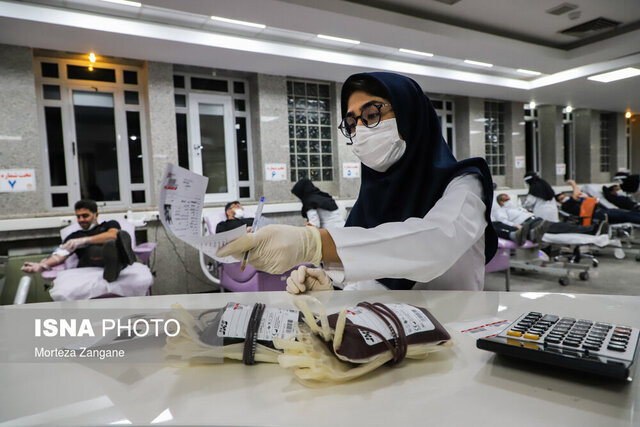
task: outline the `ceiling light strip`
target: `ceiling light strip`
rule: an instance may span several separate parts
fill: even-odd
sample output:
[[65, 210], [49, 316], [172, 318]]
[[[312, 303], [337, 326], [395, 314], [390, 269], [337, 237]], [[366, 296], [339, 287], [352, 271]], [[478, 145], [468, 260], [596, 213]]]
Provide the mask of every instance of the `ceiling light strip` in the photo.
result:
[[466, 59], [463, 61], [468, 64], [482, 66], [482, 67], [486, 67], [488, 68], [493, 67], [493, 64], [479, 61]]
[[523, 69], [517, 69], [516, 71], [523, 74], [537, 76], [543, 74], [540, 72], [531, 70]]
[[209, 17], [213, 20], [226, 23], [257, 28], [262, 29], [266, 28], [266, 25], [262, 24], [245, 21], [238, 20], [215, 16], [214, 16]]
[[143, 5], [139, 2], [138, 2], [127, 0], [100, 0], [102, 1], [117, 4], [135, 7], [140, 7]]
[[401, 48], [400, 47], [399, 52], [415, 55], [427, 57], [433, 57], [434, 55], [433, 53], [418, 51], [409, 49]]
[[609, 72], [588, 77], [588, 80], [596, 81], [606, 83], [623, 79], [634, 77], [640, 75], [640, 69], [632, 67], [625, 68]]
[[351, 44], [357, 45], [361, 43], [359, 42], [361, 41], [344, 38], [326, 35], [320, 34], [317, 35], [318, 38], [333, 41]]

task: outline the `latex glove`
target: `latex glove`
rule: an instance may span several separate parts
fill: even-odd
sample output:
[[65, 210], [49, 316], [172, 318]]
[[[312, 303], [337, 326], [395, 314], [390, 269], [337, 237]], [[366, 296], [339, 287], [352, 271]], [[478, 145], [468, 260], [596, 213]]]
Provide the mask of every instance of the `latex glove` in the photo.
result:
[[287, 284], [286, 289], [288, 293], [295, 294], [304, 293], [310, 291], [322, 291], [333, 290], [332, 281], [324, 271], [320, 268], [313, 268], [302, 265], [297, 269], [292, 271], [286, 282]]
[[28, 273], [39, 273], [45, 270], [49, 269], [42, 263], [25, 262], [23, 266], [21, 268], [22, 271]]
[[216, 256], [221, 257], [232, 256], [240, 261], [243, 257], [245, 252], [249, 251], [247, 262], [257, 270], [273, 274], [280, 274], [299, 264], [308, 263], [319, 266], [322, 256], [322, 246], [320, 232], [314, 227], [299, 227], [275, 224], [262, 227], [254, 233], [243, 236], [229, 243], [217, 251]]
[[90, 237], [81, 237], [83, 238], [78, 238], [69, 240], [62, 245], [61, 247], [71, 253], [75, 251], [78, 248], [82, 246], [90, 243]]

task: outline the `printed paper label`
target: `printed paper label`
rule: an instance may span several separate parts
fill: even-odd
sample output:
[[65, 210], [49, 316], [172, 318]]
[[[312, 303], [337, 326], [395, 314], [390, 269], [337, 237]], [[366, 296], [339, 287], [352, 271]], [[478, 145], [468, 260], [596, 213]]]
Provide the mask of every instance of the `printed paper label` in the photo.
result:
[[[385, 304], [399, 319], [402, 322], [405, 333], [407, 336], [412, 334], [434, 330], [435, 326], [421, 310], [408, 304]], [[387, 324], [376, 314], [367, 308], [361, 307], [349, 307], [347, 310], [347, 317], [352, 323], [372, 329], [382, 334], [388, 341], [394, 338]], [[367, 344], [373, 345], [383, 342], [379, 337], [366, 331], [359, 331]], [[394, 326], [394, 331], [397, 332]]]
[[[257, 340], [268, 341], [272, 341], [274, 337], [285, 339], [289, 339], [296, 335], [298, 331], [298, 325], [299, 311], [291, 309], [265, 308], [262, 317], [257, 335]], [[228, 303], [223, 314], [217, 333], [219, 337], [238, 338], [245, 338], [249, 320], [253, 309], [253, 305], [246, 305], [235, 303]]]

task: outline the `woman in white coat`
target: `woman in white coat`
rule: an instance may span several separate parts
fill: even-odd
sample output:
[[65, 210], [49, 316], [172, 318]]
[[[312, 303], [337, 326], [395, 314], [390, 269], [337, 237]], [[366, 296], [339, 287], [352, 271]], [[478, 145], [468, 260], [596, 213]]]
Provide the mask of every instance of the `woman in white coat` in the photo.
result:
[[228, 244], [217, 252], [219, 256], [232, 255], [239, 258], [249, 250], [248, 262], [258, 270], [277, 273], [303, 263], [318, 265], [322, 262], [324, 268], [309, 268], [302, 266], [293, 272], [287, 282], [287, 289], [293, 293], [332, 288], [332, 282], [339, 287], [349, 283], [375, 280], [378, 285], [391, 289], [412, 289], [417, 283], [428, 289], [458, 289], [481, 290], [484, 285], [484, 266], [496, 253], [497, 239], [489, 217], [493, 195], [491, 175], [484, 159], [475, 158], [457, 162], [443, 138], [438, 118], [430, 102], [418, 84], [410, 78], [390, 73], [363, 73], [350, 76], [343, 86], [341, 98], [343, 119], [339, 127], [352, 144], [354, 152], [362, 162], [362, 177], [359, 195], [344, 227], [327, 230], [279, 225], [268, 226]]
[[308, 220], [308, 225], [312, 225], [319, 228], [328, 228], [343, 227], [345, 222], [334, 199], [327, 193], [320, 190], [307, 178], [301, 178], [294, 186], [291, 191], [295, 195], [301, 200], [302, 204], [301, 215]]

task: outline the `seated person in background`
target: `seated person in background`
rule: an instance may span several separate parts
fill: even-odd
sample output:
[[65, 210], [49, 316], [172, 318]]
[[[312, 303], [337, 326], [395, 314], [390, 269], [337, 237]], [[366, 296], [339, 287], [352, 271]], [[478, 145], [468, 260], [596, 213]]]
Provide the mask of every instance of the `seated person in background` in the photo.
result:
[[[598, 204], [595, 208], [593, 214], [593, 218], [601, 221], [607, 218], [611, 224], [616, 224], [628, 222], [636, 224], [640, 224], [640, 212], [630, 211], [619, 209], [608, 209]], [[556, 199], [560, 204], [563, 211], [575, 216], [580, 216], [581, 208], [582, 203], [587, 196], [581, 191], [572, 179], [567, 182], [573, 187], [573, 195], [570, 197], [563, 193], [556, 194]]]
[[621, 189], [620, 185], [615, 184], [609, 187], [605, 186], [602, 187], [602, 191], [605, 199], [621, 209], [632, 210], [640, 211], [640, 203], [635, 202], [634, 200], [627, 196], [621, 195]]
[[623, 191], [628, 194], [632, 195], [636, 194], [640, 194], [640, 175], [637, 174], [631, 175], [628, 170], [621, 170], [612, 178], [616, 181], [620, 182], [620, 186]]
[[537, 217], [525, 210], [513, 205], [509, 195], [502, 193], [496, 197], [497, 205], [491, 212], [492, 223], [499, 237], [513, 241], [521, 245], [528, 239], [535, 242], [541, 242], [542, 236], [546, 233], [557, 234], [570, 233], [574, 233], [598, 235], [604, 232], [608, 232], [608, 225], [603, 221], [599, 227], [595, 225], [589, 226], [583, 226], [567, 223], [546, 221]]
[[135, 262], [136, 257], [131, 247], [131, 238], [127, 232], [120, 229], [118, 222], [113, 220], [106, 221], [99, 224], [97, 220], [98, 216], [96, 201], [90, 200], [79, 200], [74, 207], [76, 216], [81, 229], [67, 236], [62, 245], [56, 249], [50, 257], [38, 263], [26, 262], [21, 269], [28, 273], [38, 273], [63, 263], [72, 253], [76, 253], [78, 260], [78, 267], [104, 267], [103, 278], [109, 282], [116, 281], [122, 269]]
[[307, 225], [312, 225], [318, 228], [323, 228], [344, 227], [345, 222], [338, 209], [338, 207], [333, 198], [328, 193], [320, 191], [308, 178], [301, 178], [294, 186], [291, 191], [295, 195], [301, 200], [302, 204], [301, 215], [308, 220]]
[[539, 177], [536, 172], [530, 171], [525, 174], [524, 179], [529, 186], [530, 190], [523, 204], [524, 208], [532, 212], [535, 216], [551, 222], [558, 222], [559, 220], [557, 207], [553, 199], [555, 194], [551, 186], [546, 181]]
[[250, 231], [253, 224], [253, 218], [245, 218], [245, 214], [242, 206], [239, 201], [234, 201], [226, 204], [225, 207], [225, 213], [227, 218], [228, 219], [217, 224], [216, 229], [216, 233], [219, 233], [232, 230], [245, 225], [248, 227], [247, 231]]

